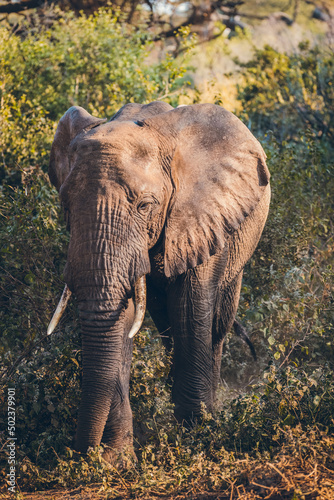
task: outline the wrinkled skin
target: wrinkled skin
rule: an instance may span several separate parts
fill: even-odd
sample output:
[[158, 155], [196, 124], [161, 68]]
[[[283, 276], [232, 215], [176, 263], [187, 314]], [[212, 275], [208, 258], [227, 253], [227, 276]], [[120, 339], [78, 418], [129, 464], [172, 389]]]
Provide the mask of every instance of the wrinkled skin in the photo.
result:
[[270, 198], [269, 175], [262, 148], [246, 127], [232, 114], [215, 105], [194, 105], [174, 109], [161, 101], [147, 105], [130, 104], [125, 106], [108, 122], [93, 117], [80, 107], [70, 108], [60, 121], [52, 147], [49, 172], [51, 180], [58, 190], [70, 233], [65, 279], [77, 302], [82, 330], [83, 365], [82, 395], [75, 446], [80, 452], [99, 445], [101, 441], [110, 447], [104, 457], [112, 462], [113, 452], [132, 448], [132, 416], [129, 400], [129, 378], [133, 341], [127, 337], [134, 318], [133, 284], [142, 276], [147, 275], [147, 307], [167, 347], [174, 346], [172, 395], [177, 419], [189, 421], [200, 415], [202, 402], [210, 412], [213, 406], [219, 377], [223, 339], [233, 323], [238, 306], [243, 268], [256, 248], [266, 220]]

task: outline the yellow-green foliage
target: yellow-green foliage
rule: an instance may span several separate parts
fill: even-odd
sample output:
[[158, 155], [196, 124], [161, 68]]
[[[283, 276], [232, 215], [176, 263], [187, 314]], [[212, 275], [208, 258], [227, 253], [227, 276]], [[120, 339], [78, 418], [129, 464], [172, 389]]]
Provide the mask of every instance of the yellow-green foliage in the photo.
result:
[[328, 47], [321, 48], [317, 47], [310, 48], [310, 44], [306, 42], [300, 44], [298, 54], [290, 56], [280, 53], [268, 46], [255, 52], [255, 57], [249, 62], [240, 65], [247, 71], [243, 71], [242, 83], [239, 89], [239, 98], [243, 104], [243, 111], [242, 116], [251, 123], [252, 129], [256, 131], [272, 130], [280, 141], [291, 139], [298, 141], [300, 129], [307, 128], [319, 137], [325, 135], [333, 140], [334, 136], [334, 90], [333, 86], [334, 68], [333, 51]]
[[179, 60], [177, 64], [168, 54], [157, 63], [148, 65], [146, 61], [151, 44], [147, 32], [127, 25], [109, 10], [102, 10], [93, 16], [76, 18], [71, 14], [62, 14], [49, 30], [40, 24], [33, 30], [28, 30], [22, 38], [4, 27], [0, 27], [0, 91], [1, 113], [0, 119], [2, 159], [0, 177], [14, 176], [18, 179], [18, 171], [36, 163], [45, 170], [48, 160], [48, 153], [57, 121], [71, 105], [80, 105], [95, 116], [110, 117], [123, 105], [129, 102], [149, 102], [163, 97], [177, 104], [178, 96], [172, 93], [179, 87], [186, 69]]

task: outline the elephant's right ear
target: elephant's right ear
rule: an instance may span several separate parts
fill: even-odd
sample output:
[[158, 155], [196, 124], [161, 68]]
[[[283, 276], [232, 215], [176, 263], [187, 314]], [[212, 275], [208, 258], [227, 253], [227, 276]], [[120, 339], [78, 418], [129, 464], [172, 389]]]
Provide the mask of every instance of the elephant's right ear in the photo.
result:
[[56, 187], [58, 191], [69, 173], [70, 169], [68, 154], [69, 145], [76, 136], [85, 129], [88, 130], [97, 125], [106, 121], [92, 116], [84, 109], [78, 106], [73, 106], [67, 110], [59, 122], [51, 149], [49, 168], [48, 172], [51, 183]]

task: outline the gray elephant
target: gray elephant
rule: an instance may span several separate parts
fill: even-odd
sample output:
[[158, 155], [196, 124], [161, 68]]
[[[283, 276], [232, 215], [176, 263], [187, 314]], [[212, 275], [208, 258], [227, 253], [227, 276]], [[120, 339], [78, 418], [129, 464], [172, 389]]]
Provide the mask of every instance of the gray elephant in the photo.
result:
[[231, 113], [216, 105], [202, 104], [173, 108], [162, 101], [145, 105], [127, 104], [108, 122], [92, 116], [81, 107], [71, 107], [60, 120], [52, 146], [49, 171], [50, 180], [58, 190], [70, 234], [70, 240], [65, 274], [66, 288], [47, 332], [54, 330], [72, 291], [76, 297], [81, 325], [83, 370], [82, 393], [76, 437], [76, 449], [83, 452], [104, 442], [106, 446], [104, 457], [109, 461], [124, 448], [132, 448], [133, 433], [132, 414], [129, 402], [129, 382], [133, 337], [140, 327], [147, 307], [166, 344], [173, 345], [172, 396], [178, 421], [190, 421], [200, 415], [203, 403], [209, 411], [213, 408], [219, 378], [223, 339], [234, 322], [239, 300], [243, 269], [256, 248], [267, 217], [270, 198], [269, 174], [262, 147], [242, 122]]

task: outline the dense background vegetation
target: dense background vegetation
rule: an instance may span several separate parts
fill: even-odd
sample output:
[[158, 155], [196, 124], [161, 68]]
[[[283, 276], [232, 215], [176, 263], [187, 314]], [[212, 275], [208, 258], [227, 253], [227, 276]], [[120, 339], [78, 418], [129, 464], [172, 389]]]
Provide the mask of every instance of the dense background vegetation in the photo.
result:
[[[159, 98], [171, 103], [201, 101], [201, 93], [190, 86], [188, 49], [193, 45], [187, 29], [178, 36], [185, 49], [182, 61], [163, 54], [159, 59], [149, 56], [152, 46], [145, 28], [133, 28], [106, 9], [86, 18], [58, 12], [51, 28], [36, 22], [33, 29], [25, 29], [19, 37], [6, 27], [0, 27], [0, 113], [1, 185], [0, 194], [1, 386], [2, 429], [6, 429], [6, 388], [16, 386], [18, 491], [98, 485], [92, 498], [108, 494], [108, 498], [131, 496], [191, 495], [199, 491], [225, 491], [229, 498], [239, 498], [245, 488], [262, 498], [274, 487], [302, 497], [302, 492], [314, 490], [322, 498], [332, 498], [334, 430], [333, 263], [333, 193], [334, 75], [333, 50], [324, 43], [312, 47], [304, 42], [292, 56], [267, 47], [257, 49], [247, 63], [240, 62], [235, 110], [265, 146], [272, 178], [273, 195], [270, 216], [259, 247], [246, 270], [238, 316], [249, 330], [259, 358], [256, 364], [238, 338], [231, 336], [225, 346], [218, 410], [213, 416], [203, 411], [203, 421], [190, 431], [174, 423], [170, 400], [169, 361], [149, 317], [135, 343], [131, 385], [138, 465], [123, 472], [104, 466], [95, 450], [88, 456], [80, 456], [71, 450], [80, 393], [80, 341], [75, 305], [71, 305], [56, 334], [46, 339], [45, 330], [63, 286], [62, 276], [68, 240], [55, 191], [50, 185], [46, 174], [51, 143], [58, 119], [70, 105], [79, 104], [97, 116], [110, 116], [126, 102], [149, 102]], [[211, 94], [210, 100], [224, 103], [224, 95]], [[0, 474], [4, 480], [8, 469], [4, 458]], [[5, 447], [7, 434], [1, 435]]]

